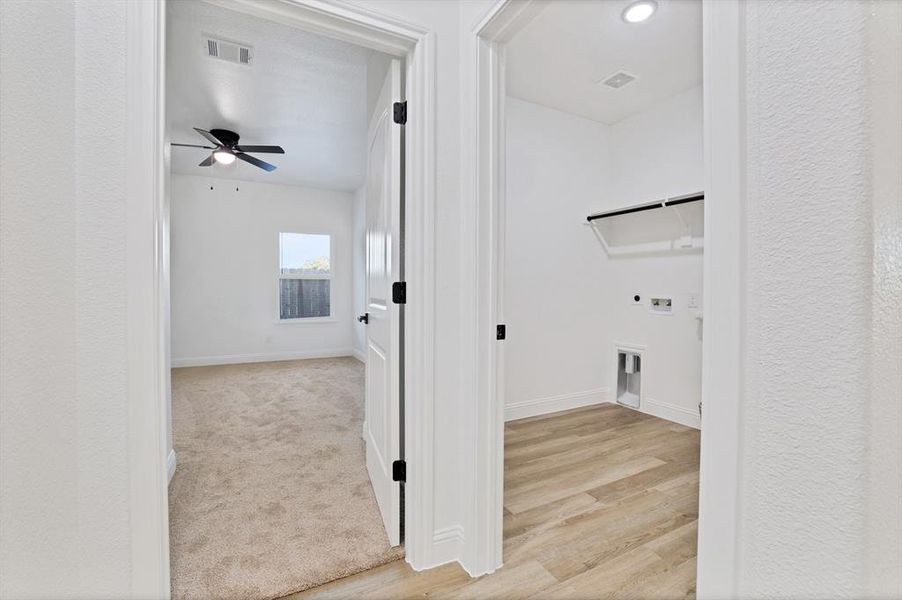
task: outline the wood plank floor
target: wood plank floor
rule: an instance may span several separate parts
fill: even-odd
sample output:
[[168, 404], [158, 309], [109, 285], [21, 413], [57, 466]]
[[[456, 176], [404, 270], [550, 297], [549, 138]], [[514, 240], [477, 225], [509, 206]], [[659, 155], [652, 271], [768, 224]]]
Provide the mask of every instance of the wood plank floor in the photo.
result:
[[507, 423], [505, 430], [504, 568], [474, 580], [456, 563], [417, 573], [401, 560], [291, 596], [291, 600], [345, 598], [397, 599], [406, 598], [691, 598], [695, 597], [699, 431], [615, 405], [608, 404]]

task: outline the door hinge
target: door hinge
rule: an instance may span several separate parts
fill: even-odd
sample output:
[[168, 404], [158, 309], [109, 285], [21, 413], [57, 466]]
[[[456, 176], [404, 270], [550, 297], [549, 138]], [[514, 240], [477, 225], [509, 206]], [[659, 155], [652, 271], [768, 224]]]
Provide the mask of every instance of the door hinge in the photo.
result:
[[506, 340], [506, 324], [496, 324], [496, 340]]
[[402, 102], [395, 102], [393, 105], [393, 119], [394, 123], [404, 125], [407, 123], [407, 100]]
[[392, 477], [393, 481], [400, 482], [406, 482], [406, 461], [402, 460], [395, 460], [392, 464]]
[[394, 282], [392, 285], [392, 301], [396, 304], [406, 304], [406, 282]]

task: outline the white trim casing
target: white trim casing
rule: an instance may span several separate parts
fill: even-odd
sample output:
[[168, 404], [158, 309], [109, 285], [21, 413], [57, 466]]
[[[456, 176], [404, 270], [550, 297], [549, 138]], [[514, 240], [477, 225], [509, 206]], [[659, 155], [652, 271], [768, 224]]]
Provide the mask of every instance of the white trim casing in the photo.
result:
[[495, 340], [495, 325], [501, 322], [503, 293], [500, 274], [503, 262], [504, 158], [504, 74], [503, 45], [547, 4], [549, 0], [499, 0], [472, 29], [469, 50], [475, 63], [476, 82], [472, 91], [473, 147], [464, 163], [472, 177], [471, 185], [474, 192], [473, 204], [462, 206], [462, 281], [469, 279], [476, 294], [473, 307], [465, 306], [461, 316], [463, 323], [476, 323], [465, 343], [466, 348], [462, 356], [462, 381], [468, 381], [470, 372], [474, 374], [473, 398], [475, 447], [472, 457], [473, 490], [467, 529], [473, 533], [466, 540], [460, 563], [473, 576], [490, 573], [502, 566], [503, 518], [503, 446], [505, 418], [503, 376], [504, 360], [503, 345]]
[[434, 547], [435, 521], [434, 449], [435, 439], [434, 433], [435, 287], [435, 239], [436, 153], [435, 137], [436, 93], [436, 37], [433, 31], [408, 29], [408, 34], [415, 43], [406, 58], [406, 99], [408, 103], [408, 119], [405, 129], [405, 278], [407, 282], [407, 303], [404, 310], [404, 336], [405, 458], [407, 466], [405, 489], [405, 506], [416, 507], [405, 514], [405, 558], [413, 568], [419, 570], [435, 566], [444, 562]]
[[168, 485], [166, 414], [166, 326], [164, 292], [166, 283], [164, 165], [165, 106], [165, 4], [157, 2], [127, 3], [127, 128], [126, 215], [127, 307], [128, 339], [127, 345], [130, 548], [130, 586], [132, 598], [169, 598]]
[[338, 0], [203, 0], [208, 3], [232, 10], [274, 21], [327, 37], [340, 40], [401, 58], [410, 58], [416, 47], [430, 32], [426, 29], [363, 7]]
[[458, 560], [463, 550], [465, 539], [464, 528], [459, 525], [455, 525], [449, 527], [438, 529], [434, 532], [433, 539], [433, 560], [436, 565], [449, 563]]
[[[473, 217], [474, 221], [476, 257], [485, 257], [477, 261], [471, 275], [475, 280], [469, 288], [478, 291], [474, 314], [463, 316], [462, 323], [475, 323], [474, 340], [476, 351], [470, 355], [470, 367], [475, 374], [474, 415], [475, 446], [473, 455], [474, 491], [468, 528], [473, 534], [460, 562], [471, 576], [476, 576], [492, 572], [502, 565], [503, 473], [503, 452], [498, 457], [498, 441], [503, 445], [504, 405], [498, 401], [499, 365], [503, 352], [492, 333], [499, 320], [498, 288], [493, 285], [498, 257], [495, 252], [498, 247], [495, 213], [498, 205], [495, 201], [500, 197], [494, 177], [497, 170], [490, 165], [500, 159], [497, 153], [500, 136], [498, 130], [500, 105], [498, 87], [500, 62], [497, 45], [477, 37], [476, 59], [480, 76], [475, 90], [478, 106], [487, 108], [476, 112], [477, 161], [475, 182], [477, 199]], [[481, 202], [484, 196], [491, 198], [492, 202]], [[463, 260], [462, 265], [470, 265], [473, 261]]]
[[697, 594], [700, 599], [736, 598], [738, 565], [737, 546], [740, 493], [741, 405], [743, 394], [743, 343], [745, 258], [744, 213], [744, 80], [745, 66], [743, 58], [745, 40], [744, 7], [740, 0], [703, 0], [705, 201], [704, 301], [705, 309], [705, 338], [703, 346], [701, 440]]

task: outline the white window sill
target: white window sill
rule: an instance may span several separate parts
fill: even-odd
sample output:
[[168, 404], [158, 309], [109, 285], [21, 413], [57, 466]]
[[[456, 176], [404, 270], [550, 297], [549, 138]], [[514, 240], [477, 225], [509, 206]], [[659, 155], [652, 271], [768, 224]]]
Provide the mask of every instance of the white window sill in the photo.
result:
[[276, 324], [310, 324], [333, 323], [337, 323], [338, 319], [334, 317], [313, 317], [309, 318], [276, 319]]

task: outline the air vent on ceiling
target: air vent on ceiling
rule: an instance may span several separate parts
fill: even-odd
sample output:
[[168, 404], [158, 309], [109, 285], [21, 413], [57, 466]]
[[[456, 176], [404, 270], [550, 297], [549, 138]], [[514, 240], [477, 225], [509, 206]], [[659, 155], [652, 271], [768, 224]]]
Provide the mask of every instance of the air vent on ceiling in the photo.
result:
[[236, 63], [248, 65], [252, 62], [254, 52], [251, 46], [244, 44], [206, 36], [204, 37], [206, 52], [209, 57]]
[[623, 71], [620, 71], [602, 80], [603, 84], [614, 89], [618, 89], [628, 84], [637, 79], [637, 77]]

